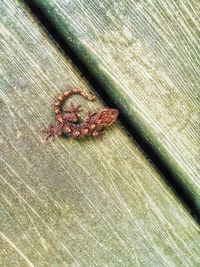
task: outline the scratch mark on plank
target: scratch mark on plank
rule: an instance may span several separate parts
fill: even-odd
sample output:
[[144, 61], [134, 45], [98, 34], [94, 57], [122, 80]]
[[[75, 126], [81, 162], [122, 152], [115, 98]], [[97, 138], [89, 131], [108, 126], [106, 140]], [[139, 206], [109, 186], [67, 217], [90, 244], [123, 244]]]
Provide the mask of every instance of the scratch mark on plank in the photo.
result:
[[29, 260], [23, 252], [10, 240], [4, 233], [0, 231], [0, 234], [3, 240], [4, 240], [13, 248], [14, 248], [17, 253], [25, 260], [28, 265], [29, 266], [34, 267], [33, 263]]
[[62, 242], [61, 244], [63, 247], [67, 252], [73, 259], [78, 265], [79, 267], [80, 265], [75, 258], [70, 252], [67, 248]]

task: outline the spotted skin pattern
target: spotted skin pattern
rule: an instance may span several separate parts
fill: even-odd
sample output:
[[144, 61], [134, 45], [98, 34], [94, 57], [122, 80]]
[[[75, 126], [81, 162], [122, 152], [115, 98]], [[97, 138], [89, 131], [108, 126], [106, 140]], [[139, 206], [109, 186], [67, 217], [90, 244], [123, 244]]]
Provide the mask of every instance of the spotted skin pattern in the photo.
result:
[[56, 101], [54, 105], [54, 112], [56, 120], [55, 126], [53, 126], [49, 123], [48, 127], [44, 131], [46, 135], [46, 140], [52, 137], [63, 135], [63, 134], [69, 137], [80, 138], [85, 137], [91, 135], [94, 137], [98, 137], [102, 135], [104, 128], [110, 125], [117, 119], [119, 112], [117, 109], [103, 109], [97, 112], [91, 114], [89, 113], [83, 122], [78, 123], [82, 109], [81, 105], [76, 106], [72, 103], [69, 109], [62, 110], [62, 106], [64, 102], [68, 98], [73, 95], [78, 94], [90, 101], [93, 101], [97, 98], [91, 94], [85, 94], [80, 88], [74, 88], [61, 94], [57, 96]]

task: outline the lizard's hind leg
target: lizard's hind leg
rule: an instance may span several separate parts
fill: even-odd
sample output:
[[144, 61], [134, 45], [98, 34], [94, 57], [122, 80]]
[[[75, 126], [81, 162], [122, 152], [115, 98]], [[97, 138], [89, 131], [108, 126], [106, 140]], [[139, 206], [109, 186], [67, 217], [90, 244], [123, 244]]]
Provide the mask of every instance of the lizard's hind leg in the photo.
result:
[[46, 140], [48, 140], [51, 136], [53, 139], [53, 141], [55, 137], [59, 135], [62, 135], [62, 124], [59, 123], [58, 122], [54, 128], [51, 124], [52, 123], [49, 123], [47, 128], [42, 131], [46, 134]]
[[77, 105], [76, 107], [73, 103], [71, 103], [71, 107], [68, 109], [64, 109], [63, 112], [63, 117], [64, 121], [73, 122], [78, 122], [81, 117], [80, 114], [82, 110], [83, 112], [83, 109], [81, 105]]
[[65, 113], [69, 113], [77, 115], [79, 118], [80, 116], [79, 112], [80, 114], [83, 110], [82, 106], [80, 104], [76, 106], [71, 102], [71, 107], [68, 109], [64, 109], [63, 112]]

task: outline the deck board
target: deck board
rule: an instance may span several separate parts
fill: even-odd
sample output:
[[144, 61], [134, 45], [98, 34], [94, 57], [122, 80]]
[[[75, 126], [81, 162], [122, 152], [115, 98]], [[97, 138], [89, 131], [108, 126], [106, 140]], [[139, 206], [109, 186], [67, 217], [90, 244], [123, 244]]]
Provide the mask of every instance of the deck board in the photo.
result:
[[[119, 122], [106, 131], [102, 140], [90, 138], [81, 140], [58, 138], [54, 141], [45, 142], [42, 132], [48, 121], [53, 121], [52, 105], [58, 92], [66, 86], [78, 86], [87, 92], [94, 90], [69, 59], [53, 41], [38, 21], [21, 1], [10, 0], [1, 2], [0, 9], [1, 36], [0, 43], [1, 77], [0, 81], [1, 97], [0, 107], [1, 149], [1, 177], [0, 181], [1, 201], [1, 224], [0, 239], [1, 253], [0, 266], [149, 266], [149, 262], [153, 266], [196, 266], [200, 260], [198, 250], [200, 242], [198, 225], [180, 201], [166, 184], [161, 176]], [[103, 106], [101, 99], [94, 103], [87, 102], [78, 97], [73, 100], [82, 103], [86, 109], [96, 110]]]
[[199, 76], [200, 62], [199, 56], [200, 52], [199, 37], [198, 33], [200, 25], [198, 13], [200, 9], [199, 1], [171, 1], [114, 1], [84, 0], [68, 1], [56, 0], [48, 1], [34, 0], [34, 2], [52, 23], [70, 48], [79, 58], [91, 74], [101, 84], [101, 89], [96, 86], [95, 90], [103, 90], [116, 104], [127, 119], [134, 130], [138, 132], [164, 165], [170, 170], [174, 181], [183, 189], [185, 195], [192, 200], [190, 204], [200, 215], [200, 173], [199, 140], [200, 80]]

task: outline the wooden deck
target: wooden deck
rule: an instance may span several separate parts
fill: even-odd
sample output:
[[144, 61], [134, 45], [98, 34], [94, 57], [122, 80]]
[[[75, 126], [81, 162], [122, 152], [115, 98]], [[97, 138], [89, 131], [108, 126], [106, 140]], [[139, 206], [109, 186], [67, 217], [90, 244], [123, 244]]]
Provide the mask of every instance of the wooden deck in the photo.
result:
[[[198, 1], [162, 1], [155, 2], [143, 1], [139, 4], [134, 1], [102, 1], [92, 0], [64, 1], [58, 0], [38, 1], [3, 0], [0, 6], [0, 20], [1, 98], [0, 102], [1, 154], [1, 218], [0, 241], [1, 250], [0, 266], [171, 266], [198, 266], [200, 261], [199, 247], [200, 241], [198, 218], [200, 212], [199, 131], [198, 117], [199, 107], [199, 55], [200, 51], [198, 33], [200, 26], [198, 15], [199, 9]], [[64, 87], [80, 87], [86, 92], [93, 92], [97, 97], [97, 102], [89, 102], [79, 97], [73, 97], [74, 103], [81, 103], [86, 111], [95, 111], [105, 106], [116, 107], [120, 110], [120, 120], [106, 130], [102, 139], [87, 138], [79, 140], [62, 137], [46, 142], [42, 130], [49, 121], [54, 122], [52, 109], [55, 97]]]

